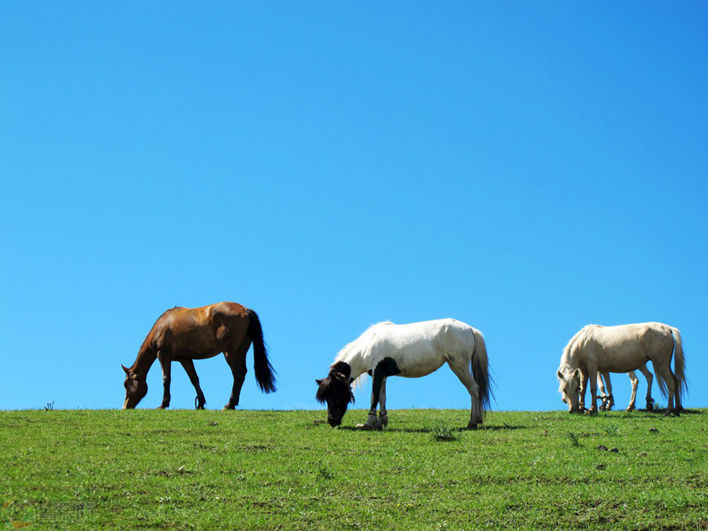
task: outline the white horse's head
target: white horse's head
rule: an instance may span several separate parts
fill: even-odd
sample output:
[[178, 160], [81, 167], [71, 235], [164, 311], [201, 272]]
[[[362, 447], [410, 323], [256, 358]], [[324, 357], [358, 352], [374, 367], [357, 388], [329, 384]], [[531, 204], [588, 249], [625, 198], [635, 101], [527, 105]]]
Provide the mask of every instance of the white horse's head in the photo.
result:
[[559, 391], [562, 395], [562, 401], [568, 405], [569, 411], [571, 413], [580, 412], [579, 401], [579, 397], [581, 374], [580, 369], [576, 368], [575, 371], [568, 367], [562, 367], [556, 372], [560, 383], [559, 386]]

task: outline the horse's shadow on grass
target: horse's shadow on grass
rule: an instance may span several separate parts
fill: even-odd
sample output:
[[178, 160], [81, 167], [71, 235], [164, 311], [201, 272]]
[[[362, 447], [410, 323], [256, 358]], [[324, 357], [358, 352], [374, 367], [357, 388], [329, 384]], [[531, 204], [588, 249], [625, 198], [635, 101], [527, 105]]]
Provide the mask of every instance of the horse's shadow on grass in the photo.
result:
[[[667, 408], [655, 408], [650, 410], [646, 409], [640, 409], [634, 410], [638, 413], [645, 413], [650, 415], [661, 416], [666, 416], [667, 412]], [[683, 409], [680, 412], [680, 416], [685, 414], [690, 415], [700, 415], [704, 413], [698, 410], [692, 409]], [[631, 413], [630, 411], [626, 413]]]
[[[382, 431], [408, 433], [433, 433], [436, 429], [432, 427], [411, 428], [391, 427], [387, 427], [382, 430], [368, 430], [360, 427], [352, 426], [339, 426], [338, 430], [355, 431]], [[522, 425], [511, 425], [506, 424], [502, 425], [485, 425], [479, 426], [474, 430], [469, 430], [464, 427], [457, 427], [451, 428], [451, 431], [458, 432], [491, 431], [508, 430], [526, 429], [529, 427]]]

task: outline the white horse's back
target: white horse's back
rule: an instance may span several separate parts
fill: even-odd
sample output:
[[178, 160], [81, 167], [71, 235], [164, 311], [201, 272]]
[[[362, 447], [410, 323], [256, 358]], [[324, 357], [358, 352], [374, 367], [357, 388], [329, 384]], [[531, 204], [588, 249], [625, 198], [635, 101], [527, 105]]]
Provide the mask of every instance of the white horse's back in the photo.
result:
[[475, 347], [475, 332], [482, 335], [472, 327], [458, 320], [448, 318], [405, 324], [394, 324], [390, 322], [379, 323], [369, 328], [365, 333], [372, 365], [374, 365], [381, 359], [389, 357], [395, 360], [400, 371], [399, 376], [415, 378], [427, 375], [437, 370], [446, 362], [468, 362]]

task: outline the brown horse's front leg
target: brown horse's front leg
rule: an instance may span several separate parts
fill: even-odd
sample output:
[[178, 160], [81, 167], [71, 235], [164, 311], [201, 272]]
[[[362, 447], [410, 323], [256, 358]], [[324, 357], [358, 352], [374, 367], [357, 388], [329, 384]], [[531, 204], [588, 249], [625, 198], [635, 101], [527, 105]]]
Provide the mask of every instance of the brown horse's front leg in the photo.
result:
[[170, 395], [171, 373], [171, 360], [169, 357], [160, 355], [159, 357], [163, 373], [163, 399], [160, 408], [164, 409], [169, 407], [171, 397]]

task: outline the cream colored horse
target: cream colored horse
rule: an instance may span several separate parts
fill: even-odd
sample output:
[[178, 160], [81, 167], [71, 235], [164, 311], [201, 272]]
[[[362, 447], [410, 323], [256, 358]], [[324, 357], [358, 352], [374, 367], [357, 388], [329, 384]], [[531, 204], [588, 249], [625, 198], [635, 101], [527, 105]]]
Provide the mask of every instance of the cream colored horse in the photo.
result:
[[[587, 325], [572, 337], [564, 349], [557, 374], [560, 383], [559, 388], [563, 401], [568, 404], [570, 413], [580, 411], [580, 391], [585, 389], [590, 379], [592, 399], [590, 414], [596, 414], [597, 388], [598, 373], [616, 372], [627, 372], [636, 370], [651, 360], [662, 395], [668, 394], [667, 414], [678, 414], [681, 409], [681, 393], [686, 389], [685, 364], [681, 336], [678, 329], [662, 323], [652, 322], [607, 327], [596, 325]], [[674, 373], [669, 365], [674, 355]]]

